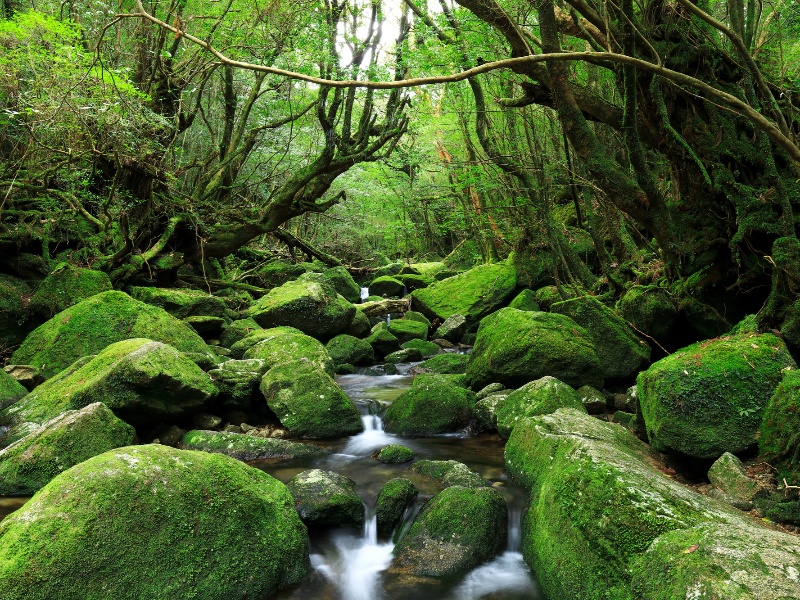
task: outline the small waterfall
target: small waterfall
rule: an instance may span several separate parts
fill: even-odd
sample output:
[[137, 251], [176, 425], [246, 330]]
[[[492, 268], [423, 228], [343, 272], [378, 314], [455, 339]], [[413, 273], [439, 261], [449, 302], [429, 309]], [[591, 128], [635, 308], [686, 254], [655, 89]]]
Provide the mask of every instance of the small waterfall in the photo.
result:
[[372, 414], [362, 415], [362, 422], [364, 426], [364, 430], [361, 434], [351, 437], [342, 451], [343, 454], [358, 456], [368, 456], [374, 451], [387, 445], [398, 442], [397, 436], [385, 433], [383, 427], [383, 422], [380, 416]]
[[360, 297], [362, 302], [366, 300], [369, 296], [369, 288], [367, 287], [364, 287], [360, 288]]
[[390, 325], [391, 321], [391, 316], [392, 315], [388, 314], [386, 316], [386, 322], [387, 326]]

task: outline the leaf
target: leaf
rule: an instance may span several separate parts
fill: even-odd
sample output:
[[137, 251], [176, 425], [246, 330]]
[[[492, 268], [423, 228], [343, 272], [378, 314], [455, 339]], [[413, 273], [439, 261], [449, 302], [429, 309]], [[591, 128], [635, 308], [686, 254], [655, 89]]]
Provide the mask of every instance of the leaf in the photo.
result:
[[684, 550], [685, 555], [691, 553], [695, 551], [699, 548], [699, 544], [695, 544]]

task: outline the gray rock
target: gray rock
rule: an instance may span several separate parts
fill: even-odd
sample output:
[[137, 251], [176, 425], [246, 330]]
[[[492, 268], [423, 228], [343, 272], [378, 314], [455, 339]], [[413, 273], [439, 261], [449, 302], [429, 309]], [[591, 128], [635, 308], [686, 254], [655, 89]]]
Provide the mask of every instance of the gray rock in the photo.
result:
[[201, 429], [210, 430], [218, 428], [222, 423], [222, 418], [218, 416], [207, 413], [198, 413], [193, 416], [192, 421], [195, 426]]
[[714, 486], [723, 492], [745, 503], [750, 502], [758, 495], [766, 495], [767, 491], [756, 481], [747, 476], [742, 462], [734, 455], [726, 452], [714, 462], [708, 473], [709, 479]]
[[7, 365], [3, 370], [29, 391], [46, 381], [39, 369], [31, 365]]
[[490, 431], [497, 431], [497, 410], [510, 394], [509, 390], [495, 393], [487, 396], [482, 399], [477, 401], [473, 408], [473, 416], [481, 427], [485, 430]]

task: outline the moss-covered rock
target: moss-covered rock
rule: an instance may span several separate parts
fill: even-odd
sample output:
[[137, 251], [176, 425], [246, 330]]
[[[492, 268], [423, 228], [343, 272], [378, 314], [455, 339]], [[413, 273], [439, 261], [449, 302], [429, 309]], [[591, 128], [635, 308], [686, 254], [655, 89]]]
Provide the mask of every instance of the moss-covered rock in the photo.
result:
[[533, 311], [533, 312], [541, 310], [540, 306], [536, 300], [534, 291], [530, 289], [524, 289], [507, 305], [511, 308], [527, 311]]
[[422, 362], [414, 367], [414, 373], [462, 374], [466, 373], [467, 366], [469, 359], [469, 355], [452, 352], [446, 352], [437, 355]]
[[548, 285], [535, 290], [534, 295], [534, 299], [540, 306], [542, 310], [550, 310], [552, 304], [572, 298], [576, 295], [571, 289], [562, 286], [560, 290], [556, 285]]
[[466, 426], [470, 417], [474, 396], [471, 392], [455, 385], [441, 375], [418, 375], [412, 388], [403, 393], [394, 400], [387, 410], [384, 417], [384, 428], [388, 432], [412, 436], [419, 436], [453, 432]]
[[590, 386], [583, 386], [576, 391], [583, 405], [589, 414], [600, 414], [606, 411], [607, 404], [606, 399], [600, 391]]
[[307, 360], [300, 360], [272, 367], [262, 379], [260, 387], [269, 407], [277, 416], [282, 424], [292, 435], [310, 438], [324, 438], [337, 437], [359, 433], [363, 428], [360, 412], [350, 399], [336, 383], [328, 373], [317, 368]]
[[638, 600], [666, 600], [700, 598], [710, 600], [784, 600], [800, 598], [800, 542], [796, 536], [747, 524], [704, 524], [691, 528], [668, 532], [657, 538], [634, 565], [632, 576], [632, 597]]
[[292, 499], [285, 486], [265, 473], [225, 456], [152, 445], [117, 449], [89, 459], [56, 477], [23, 507], [0, 524], [0, 598], [39, 600], [96, 600], [112, 598], [123, 600], [186, 598], [206, 599], [266, 597], [303, 578], [308, 570], [307, 532], [294, 510]]
[[222, 332], [226, 320], [220, 317], [198, 315], [190, 315], [182, 320], [196, 331], [200, 335], [205, 339], [217, 339]]
[[426, 324], [416, 320], [401, 318], [401, 319], [392, 319], [388, 325], [389, 332], [395, 336], [401, 344], [414, 339], [427, 340], [428, 328]]
[[225, 325], [219, 339], [220, 344], [226, 348], [230, 348], [237, 342], [245, 338], [251, 334], [262, 329], [252, 318], [246, 318], [233, 321]]
[[780, 383], [768, 403], [764, 412], [762, 421], [759, 427], [758, 442], [760, 454], [767, 460], [774, 463], [778, 463], [800, 473], [800, 371], [794, 369], [785, 372]]
[[432, 342], [418, 339], [413, 339], [401, 344], [401, 349], [415, 349], [419, 351], [421, 356], [424, 358], [430, 357], [438, 354], [440, 350], [438, 345]]
[[454, 460], [418, 460], [411, 468], [412, 471], [439, 483], [442, 487], [459, 486], [471, 488], [491, 486], [490, 482], [485, 479], [464, 464]]
[[13, 404], [19, 400], [28, 393], [27, 389], [13, 377], [4, 370], [0, 369], [0, 410], [4, 409]]
[[326, 340], [347, 330], [355, 314], [355, 307], [337, 292], [329, 281], [322, 274], [308, 273], [295, 280], [272, 290], [253, 305], [250, 310], [250, 316], [263, 327], [292, 326], [307, 334], [322, 340]]
[[89, 269], [75, 267], [67, 263], [58, 267], [40, 283], [35, 293], [31, 299], [29, 307], [32, 313], [45, 320], [75, 304], [80, 301], [100, 293], [112, 290], [113, 286], [107, 274], [102, 272]]
[[330, 375], [334, 375], [334, 362], [328, 353], [324, 345], [313, 337], [300, 333], [287, 333], [264, 339], [253, 346], [244, 354], [244, 359], [257, 359], [263, 361], [267, 370], [279, 365], [301, 360]]
[[357, 307], [354, 317], [349, 327], [345, 332], [347, 334], [359, 338], [363, 338], [369, 335], [371, 327], [369, 319], [363, 311]]
[[242, 461], [249, 461], [263, 459], [289, 459], [305, 457], [318, 457], [326, 454], [321, 448], [308, 444], [304, 444], [276, 438], [266, 438], [236, 433], [201, 430], [191, 430], [184, 435], [181, 444], [185, 449], [224, 454]]
[[467, 366], [467, 378], [470, 385], [477, 389], [495, 381], [511, 387], [517, 387], [547, 375], [553, 376], [576, 388], [588, 384], [601, 389], [604, 381], [602, 367], [595, 351], [595, 346], [588, 332], [565, 315], [537, 312], [521, 311], [510, 308], [504, 308], [483, 319], [478, 330], [478, 336]]
[[397, 444], [390, 444], [377, 450], [373, 453], [373, 457], [380, 462], [391, 464], [399, 464], [412, 461], [415, 457], [415, 452], [408, 447]]
[[751, 502], [758, 493], [766, 494], [764, 488], [755, 480], [748, 477], [741, 461], [735, 456], [726, 452], [713, 463], [708, 473], [709, 481], [718, 489], [743, 502]]
[[361, 298], [360, 286], [354, 280], [346, 268], [342, 266], [328, 268], [321, 273], [333, 285], [334, 289], [348, 301], [352, 303], [360, 302]]
[[594, 343], [596, 353], [600, 361], [606, 379], [628, 378], [634, 376], [650, 361], [650, 347], [636, 336], [633, 331], [620, 316], [591, 296], [583, 296], [576, 298], [551, 304], [551, 312], [566, 315], [585, 328]]
[[182, 289], [173, 289], [150, 287], [130, 287], [129, 292], [132, 298], [151, 305], [160, 307], [170, 314], [181, 319], [191, 316], [202, 316], [225, 317], [226, 306], [223, 300], [200, 290]]
[[411, 274], [400, 274], [395, 277], [402, 282], [406, 290], [410, 292], [419, 289], [423, 289], [429, 286], [433, 281], [433, 280], [421, 275]]
[[733, 326], [730, 332], [730, 335], [736, 335], [750, 333], [759, 333], [757, 315], [751, 314], [746, 316]]
[[405, 264], [401, 262], [393, 262], [378, 268], [375, 273], [375, 277], [393, 276], [399, 274], [402, 270], [404, 268]]
[[399, 525], [406, 509], [417, 496], [418, 492], [412, 482], [404, 478], [396, 478], [390, 480], [382, 487], [377, 499], [376, 509], [377, 529], [380, 535], [389, 535]]
[[463, 315], [469, 323], [475, 323], [504, 304], [516, 289], [516, 272], [513, 266], [506, 262], [479, 266], [453, 277], [435, 283], [424, 289], [415, 290], [412, 294], [413, 307], [432, 319], [437, 318], [444, 322], [450, 316], [458, 314]]
[[242, 359], [248, 350], [260, 342], [282, 335], [289, 334], [304, 334], [300, 330], [293, 327], [283, 326], [265, 329], [263, 329], [259, 326], [257, 330], [251, 332], [247, 335], [231, 345], [231, 351], [230, 356], [235, 359]]
[[468, 323], [466, 317], [458, 313], [447, 318], [437, 329], [434, 333], [434, 338], [446, 340], [454, 344], [460, 342], [466, 331]]
[[640, 374], [637, 383], [639, 402], [650, 442], [657, 450], [679, 452], [698, 458], [716, 458], [725, 452], [740, 452], [754, 445], [765, 407], [780, 381], [784, 371], [797, 368], [783, 342], [772, 334], [745, 334], [696, 343], [655, 363], [646, 371]]
[[3, 369], [5, 373], [9, 375], [27, 390], [30, 391], [37, 386], [44, 382], [45, 379], [38, 368], [31, 365], [20, 365], [8, 364]]
[[159, 308], [135, 300], [123, 292], [109, 291], [88, 298], [63, 311], [33, 331], [14, 354], [10, 362], [17, 364], [29, 364], [40, 368], [45, 377], [51, 377], [82, 357], [96, 354], [112, 343], [133, 338], [146, 338], [172, 346], [182, 352], [210, 353], [210, 349], [199, 335], [188, 325]]
[[572, 408], [582, 412], [586, 412], [584, 405], [576, 391], [568, 385], [553, 377], [547, 376], [526, 384], [508, 395], [504, 402], [497, 407], [496, 418], [498, 432], [503, 437], [508, 438], [516, 424], [522, 419], [535, 416], [552, 413], [561, 408]]
[[135, 429], [119, 419], [103, 404], [97, 402], [79, 410], [70, 410], [45, 423], [39, 429], [0, 451], [0, 495], [32, 495], [57, 475], [71, 467], [103, 452], [134, 443]]
[[531, 492], [530, 506], [523, 524], [523, 556], [534, 572], [545, 596], [554, 598], [634, 600], [630, 590], [632, 564], [657, 537], [669, 531], [693, 526], [703, 522], [740, 523], [744, 516], [685, 487], [664, 475], [657, 454], [623, 427], [601, 421], [573, 409], [561, 409], [555, 413], [523, 420], [514, 429], [505, 448], [505, 465], [512, 478]]
[[221, 407], [227, 410], [250, 410], [257, 396], [256, 391], [263, 375], [266, 371], [267, 367], [264, 361], [256, 359], [249, 360], [229, 360], [222, 363], [217, 368], [207, 371], [219, 391], [217, 400]]
[[369, 336], [365, 339], [373, 348], [376, 358], [381, 358], [400, 349], [400, 341], [390, 332], [386, 323], [381, 322], [374, 326]]
[[374, 295], [383, 298], [397, 298], [401, 297], [405, 294], [406, 290], [405, 286], [401, 280], [391, 276], [378, 276], [369, 284], [369, 291], [370, 295]]
[[353, 336], [341, 334], [328, 341], [325, 347], [329, 355], [335, 364], [369, 365], [375, 361], [375, 354], [371, 345], [365, 340], [359, 339]]
[[9, 275], [0, 274], [0, 346], [7, 347], [13, 347], [21, 343], [32, 327], [29, 316], [27, 305], [32, 293], [30, 286], [25, 281]]
[[402, 349], [389, 354], [384, 358], [385, 362], [394, 364], [418, 361], [422, 359], [422, 355], [420, 351], [414, 348], [408, 348], [406, 349]]
[[95, 402], [102, 402], [124, 420], [135, 425], [153, 423], [163, 419], [176, 418], [202, 410], [218, 391], [208, 375], [184, 355], [168, 345], [146, 339], [135, 338], [111, 344], [89, 361], [77, 363], [78, 368], [71, 367], [38, 387], [15, 404], [0, 412], [0, 422], [15, 424], [22, 422], [43, 423], [68, 410], [80, 409]]
[[355, 491], [355, 483], [352, 479], [334, 472], [314, 469], [299, 474], [286, 483], [294, 499], [297, 512], [305, 524], [323, 525], [341, 527], [360, 527], [364, 521], [364, 506]]
[[672, 331], [677, 315], [677, 311], [668, 294], [664, 289], [653, 285], [645, 286], [637, 285], [630, 288], [622, 297], [618, 303], [617, 307], [624, 319], [631, 323], [640, 331], [658, 340], [662, 340], [668, 337]]
[[439, 577], [459, 574], [492, 558], [505, 546], [507, 526], [507, 511], [505, 501], [501, 493], [493, 488], [483, 487], [470, 488], [459, 486], [452, 486], [443, 490], [425, 505], [406, 534], [398, 542], [394, 550], [395, 557], [390, 571], [401, 571], [417, 575]]
[[493, 432], [497, 431], [497, 411], [511, 393], [507, 390], [485, 396], [477, 401], [473, 408], [473, 417], [479, 426], [485, 431]]
[[419, 312], [411, 310], [404, 312], [403, 317], [404, 319], [416, 321], [423, 323], [429, 328], [431, 326], [431, 322], [426, 316]]

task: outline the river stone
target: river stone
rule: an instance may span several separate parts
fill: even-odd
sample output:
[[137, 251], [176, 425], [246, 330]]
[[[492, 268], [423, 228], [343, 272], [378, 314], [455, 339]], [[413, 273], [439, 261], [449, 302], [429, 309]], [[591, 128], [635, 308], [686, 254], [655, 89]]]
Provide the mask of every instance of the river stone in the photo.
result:
[[456, 314], [448, 317], [436, 330], [433, 337], [436, 339], [444, 339], [452, 343], [458, 343], [466, 331], [467, 323], [467, 319], [462, 315]]
[[266, 459], [291, 459], [305, 457], [318, 457], [325, 454], [324, 450], [314, 445], [300, 443], [274, 438], [265, 438], [236, 433], [201, 430], [187, 431], [181, 442], [185, 449], [224, 454], [242, 461], [248, 461]]
[[381, 463], [394, 464], [399, 464], [412, 461], [415, 457], [415, 452], [408, 447], [397, 444], [390, 444], [375, 451], [372, 456]]
[[352, 303], [360, 302], [361, 298], [360, 286], [355, 282], [353, 278], [344, 266], [338, 266], [324, 270], [322, 274], [332, 285], [335, 290], [348, 301]]
[[405, 292], [405, 287], [403, 282], [391, 276], [378, 276], [370, 283], [369, 288], [370, 295], [374, 295], [382, 298], [398, 298], [403, 296]]
[[207, 339], [214, 339], [218, 338], [222, 331], [225, 321], [223, 318], [210, 316], [198, 315], [191, 315], [181, 320], [189, 325], [200, 335]]
[[262, 340], [245, 352], [244, 359], [257, 359], [263, 361], [267, 371], [273, 367], [295, 361], [301, 360], [330, 375], [334, 375], [334, 362], [321, 342], [308, 335], [301, 333], [286, 333]]
[[265, 598], [286, 586], [299, 582], [308, 572], [308, 535], [293, 506], [292, 498], [284, 485], [264, 472], [222, 455], [178, 450], [159, 445], [120, 448], [89, 459], [57, 476], [25, 505], [0, 523], [0, 598], [35, 600], [125, 600], [191, 598], [211, 600], [223, 598]]
[[576, 391], [582, 403], [589, 414], [600, 414], [605, 412], [606, 408], [606, 399], [600, 391], [590, 386], [583, 386]]
[[418, 349], [412, 348], [407, 348], [396, 351], [389, 354], [384, 357], [384, 361], [388, 363], [394, 363], [394, 364], [418, 361], [422, 359], [422, 354]]
[[100, 293], [112, 290], [113, 286], [107, 274], [99, 271], [63, 264], [58, 267], [40, 283], [30, 301], [29, 307], [30, 311], [45, 320], [75, 304], [80, 301]]
[[15, 403], [28, 393], [27, 389], [13, 377], [4, 370], [0, 370], [0, 410], [4, 409], [9, 406]]
[[428, 327], [425, 323], [412, 319], [401, 318], [391, 320], [388, 326], [389, 332], [399, 339], [397, 340], [402, 344], [413, 339], [427, 340]]
[[485, 386], [476, 393], [476, 399], [480, 400], [486, 397], [494, 394], [506, 390], [505, 385], [498, 383], [492, 383]]
[[764, 411], [784, 372], [798, 368], [782, 341], [772, 334], [742, 334], [693, 344], [655, 363], [638, 377], [637, 384], [639, 403], [650, 442], [658, 451], [679, 452], [696, 458], [715, 459], [725, 452], [741, 452], [754, 445]]
[[474, 393], [456, 385], [442, 375], [419, 375], [415, 379], [411, 389], [404, 392], [394, 400], [387, 410], [384, 417], [384, 427], [387, 432], [410, 436], [420, 436], [455, 432], [468, 424], [474, 399]]
[[741, 461], [735, 456], [727, 452], [714, 462], [708, 473], [709, 480], [715, 487], [727, 494], [743, 502], [751, 502], [759, 494], [763, 495], [767, 492], [757, 481], [748, 477]]
[[551, 304], [551, 312], [566, 315], [585, 328], [594, 343], [596, 353], [599, 359], [606, 379], [617, 379], [633, 377], [650, 362], [650, 347], [635, 335], [632, 329], [616, 312], [589, 295]]
[[404, 478], [396, 478], [388, 481], [381, 489], [377, 498], [376, 509], [377, 530], [380, 535], [390, 535], [399, 524], [406, 509], [417, 496], [418, 492], [412, 482]]
[[231, 348], [237, 342], [245, 338], [249, 335], [257, 331], [263, 329], [251, 318], [246, 318], [233, 321], [225, 325], [219, 339], [220, 345], [226, 348]]
[[329, 374], [307, 360], [299, 360], [273, 367], [261, 380], [260, 388], [270, 409], [275, 413], [283, 426], [294, 436], [310, 438], [327, 438], [338, 437], [360, 433], [363, 428], [360, 412], [353, 402], [336, 383]]
[[595, 351], [595, 346], [588, 333], [571, 319], [564, 315], [504, 308], [481, 320], [475, 345], [470, 356], [467, 368], [467, 381], [475, 389], [497, 381], [509, 387], [518, 387], [547, 375], [553, 376], [575, 388], [585, 385], [602, 388], [604, 380], [602, 367]]
[[373, 348], [376, 358], [381, 358], [396, 351], [400, 350], [400, 342], [389, 330], [387, 324], [382, 322], [375, 325], [372, 329], [370, 335], [365, 339]]
[[440, 349], [438, 345], [432, 342], [418, 339], [413, 339], [400, 345], [402, 349], [407, 349], [412, 348], [418, 350], [423, 358], [428, 358], [436, 355], [439, 353]]
[[498, 490], [488, 487], [469, 488], [460, 486], [452, 486], [443, 490], [425, 505], [405, 535], [399, 540], [394, 550], [395, 558], [389, 570], [395, 572], [405, 572], [420, 576], [444, 577], [462, 573], [492, 558], [505, 547], [507, 532], [507, 510], [504, 498]]
[[375, 359], [375, 354], [371, 345], [366, 341], [350, 335], [341, 334], [328, 341], [325, 347], [334, 364], [368, 365], [373, 363]]
[[305, 333], [321, 340], [327, 340], [347, 330], [356, 314], [354, 305], [338, 294], [331, 283], [322, 275], [314, 273], [306, 273], [295, 280], [273, 289], [250, 307], [250, 316], [262, 327], [290, 326], [295, 327]]
[[488, 395], [477, 401], [473, 408], [473, 417], [484, 430], [491, 432], [497, 431], [497, 409], [506, 401], [511, 391], [505, 390]]
[[796, 536], [745, 523], [739, 524], [706, 524], [669, 532], [658, 537], [634, 564], [632, 576], [632, 597], [638, 600], [706, 599], [711, 600], [795, 600], [800, 598], [800, 539]]
[[575, 390], [566, 384], [553, 377], [547, 376], [524, 385], [517, 390], [510, 393], [502, 404], [497, 407], [496, 416], [498, 433], [504, 438], [508, 438], [516, 424], [521, 420], [529, 417], [552, 413], [561, 408], [572, 408], [582, 412], [586, 412], [583, 402]]
[[605, 422], [573, 409], [562, 409], [554, 413], [520, 421], [514, 429], [505, 448], [505, 465], [512, 478], [531, 492], [530, 506], [523, 524], [523, 556], [535, 574], [546, 598], [558, 598], [635, 600], [631, 595], [631, 567], [657, 537], [668, 531], [690, 527], [704, 522], [725, 523], [743, 523], [746, 516], [703, 496], [665, 476], [658, 454], [623, 427]]
[[82, 409], [65, 411], [25, 437], [0, 451], [0, 495], [32, 495], [61, 472], [92, 457], [107, 451], [133, 443], [136, 434], [134, 428], [117, 418], [104, 404], [98, 402], [89, 405]]
[[94, 402], [103, 402], [119, 417], [135, 426], [154, 423], [166, 419], [182, 417], [202, 410], [218, 391], [208, 375], [182, 354], [168, 345], [146, 339], [131, 339], [111, 344], [90, 360], [76, 362], [77, 368], [70, 368], [36, 388], [15, 404], [0, 413], [0, 422], [16, 424], [24, 421], [42, 423], [67, 410], [82, 408]]
[[50, 378], [82, 357], [96, 354], [112, 343], [133, 338], [146, 338], [169, 345], [182, 352], [210, 353], [210, 349], [199, 335], [188, 325], [168, 314], [163, 309], [140, 302], [119, 291], [108, 291], [84, 300], [59, 313], [33, 331], [14, 354], [10, 362], [17, 364], [28, 364], [40, 368], [45, 378]]
[[677, 315], [676, 307], [672, 302], [667, 292], [658, 286], [653, 285], [645, 286], [637, 285], [632, 287], [625, 293], [617, 304], [617, 308], [624, 319], [631, 323], [640, 331], [660, 341], [664, 340], [671, 334]]
[[355, 483], [352, 479], [334, 472], [316, 469], [301, 472], [286, 483], [294, 499], [296, 510], [305, 524], [312, 525], [323, 525], [339, 527], [361, 527], [364, 522], [364, 506], [355, 491]]
[[219, 390], [218, 401], [222, 407], [228, 410], [249, 410], [256, 396], [256, 391], [263, 375], [267, 370], [264, 361], [257, 359], [247, 360], [230, 360], [220, 364], [217, 368], [207, 372]]
[[456, 485], [470, 488], [491, 486], [490, 482], [485, 479], [464, 464], [454, 460], [418, 460], [411, 468], [412, 471], [435, 481], [445, 487], [448, 487]]
[[445, 352], [428, 359], [413, 367], [411, 374], [431, 373], [446, 374], [465, 374], [470, 355], [451, 352]]
[[759, 430], [758, 444], [761, 455], [770, 462], [787, 468], [792, 471], [800, 472], [800, 370], [791, 370], [785, 372], [781, 381], [767, 405]]
[[207, 316], [221, 318], [225, 316], [226, 305], [223, 300], [200, 290], [184, 289], [170, 289], [151, 287], [131, 287], [127, 289], [131, 297], [142, 302], [159, 307], [177, 318], [182, 319], [192, 316]]
[[369, 319], [363, 311], [356, 306], [356, 311], [353, 319], [349, 327], [344, 333], [357, 338], [364, 338], [370, 334], [371, 327]]
[[230, 356], [235, 359], [242, 359], [248, 350], [260, 342], [265, 341], [278, 336], [288, 334], [303, 334], [300, 330], [293, 327], [289, 327], [285, 326], [263, 329], [259, 327], [257, 330], [250, 333], [232, 344], [230, 348], [231, 353]]

